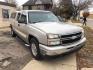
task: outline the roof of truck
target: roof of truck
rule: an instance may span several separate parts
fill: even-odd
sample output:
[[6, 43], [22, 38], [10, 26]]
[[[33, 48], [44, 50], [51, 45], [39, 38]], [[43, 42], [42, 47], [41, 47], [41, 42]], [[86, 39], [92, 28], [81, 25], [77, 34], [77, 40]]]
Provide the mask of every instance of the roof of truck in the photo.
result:
[[51, 11], [39, 10], [23, 10], [19, 11], [16, 12], [49, 12]]

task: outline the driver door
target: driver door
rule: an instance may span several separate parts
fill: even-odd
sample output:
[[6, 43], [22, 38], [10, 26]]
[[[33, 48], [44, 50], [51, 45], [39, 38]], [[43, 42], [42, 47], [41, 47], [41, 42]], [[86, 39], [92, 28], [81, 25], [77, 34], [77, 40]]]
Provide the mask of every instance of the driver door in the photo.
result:
[[25, 40], [27, 36], [27, 19], [26, 15], [22, 14], [21, 15], [18, 21], [18, 26], [20, 37]]

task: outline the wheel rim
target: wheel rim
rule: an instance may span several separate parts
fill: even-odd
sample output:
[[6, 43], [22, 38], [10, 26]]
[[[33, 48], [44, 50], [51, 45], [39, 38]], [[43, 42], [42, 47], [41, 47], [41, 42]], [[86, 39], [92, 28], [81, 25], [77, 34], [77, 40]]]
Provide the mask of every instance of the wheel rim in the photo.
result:
[[37, 54], [37, 49], [35, 44], [33, 43], [31, 46], [32, 53], [35, 57]]

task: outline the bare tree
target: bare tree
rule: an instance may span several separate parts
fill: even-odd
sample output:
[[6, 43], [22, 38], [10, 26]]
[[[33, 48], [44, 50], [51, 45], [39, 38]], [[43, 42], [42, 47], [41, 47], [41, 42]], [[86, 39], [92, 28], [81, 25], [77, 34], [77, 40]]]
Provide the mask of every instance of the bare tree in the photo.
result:
[[80, 13], [81, 10], [88, 8], [88, 6], [91, 2], [93, 0], [60, 0], [59, 5], [59, 7], [57, 7], [55, 6], [53, 10], [55, 14], [56, 13], [58, 15], [59, 15], [65, 18], [69, 18], [72, 17], [77, 18], [77, 17]]
[[72, 15], [72, 0], [60, 0], [60, 6], [59, 7], [61, 12], [60, 12], [62, 17], [67, 18], [67, 19], [71, 17]]
[[88, 5], [90, 4], [92, 0], [72, 0], [72, 2], [73, 8], [72, 6], [73, 10], [73, 16], [75, 20], [76, 18], [80, 13], [80, 11], [84, 9], [88, 9]]

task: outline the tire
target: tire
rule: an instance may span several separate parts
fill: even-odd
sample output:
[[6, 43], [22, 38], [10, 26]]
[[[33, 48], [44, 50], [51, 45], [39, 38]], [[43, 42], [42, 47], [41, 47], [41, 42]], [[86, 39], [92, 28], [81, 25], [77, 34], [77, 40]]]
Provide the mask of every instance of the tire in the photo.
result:
[[41, 55], [39, 46], [39, 42], [34, 38], [33, 37], [30, 41], [30, 48], [32, 56], [37, 60], [41, 60]]
[[11, 29], [11, 35], [12, 37], [16, 37], [16, 34], [12, 28]]

